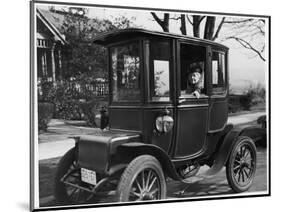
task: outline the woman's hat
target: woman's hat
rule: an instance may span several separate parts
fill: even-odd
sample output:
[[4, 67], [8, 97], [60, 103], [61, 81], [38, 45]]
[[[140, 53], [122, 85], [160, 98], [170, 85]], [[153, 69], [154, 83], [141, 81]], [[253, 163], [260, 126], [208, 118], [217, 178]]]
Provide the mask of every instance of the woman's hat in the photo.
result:
[[202, 72], [202, 68], [199, 66], [195, 66], [191, 68], [191, 72], [197, 72], [201, 74]]

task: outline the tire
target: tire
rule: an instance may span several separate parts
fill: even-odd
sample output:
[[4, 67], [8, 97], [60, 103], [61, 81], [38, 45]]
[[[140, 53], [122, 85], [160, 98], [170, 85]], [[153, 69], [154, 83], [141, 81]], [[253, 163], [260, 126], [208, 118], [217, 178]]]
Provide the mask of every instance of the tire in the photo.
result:
[[166, 198], [166, 183], [164, 175], [162, 169], [161, 165], [158, 160], [154, 157], [149, 155], [143, 155], [134, 159], [127, 167], [124, 171], [122, 175], [117, 189], [116, 198], [118, 202], [141, 201], [162, 199]]
[[90, 185], [84, 185], [86, 184], [81, 181], [81, 176], [80, 169], [78, 169], [77, 164], [77, 160], [75, 152], [75, 148], [72, 148], [63, 156], [58, 165], [57, 170], [55, 177], [54, 193], [56, 202], [57, 204], [61, 205], [80, 204], [85, 203], [92, 198], [93, 194], [84, 190], [73, 187], [62, 182], [61, 181], [61, 180], [66, 174], [72, 172], [64, 179], [67, 181], [71, 181], [73, 184], [87, 186], [90, 188]]
[[253, 141], [250, 137], [244, 136], [239, 136], [231, 151], [229, 158], [226, 165], [226, 175], [228, 183], [233, 190], [237, 193], [243, 192], [247, 190], [251, 187], [254, 177], [256, 170], [257, 158], [256, 153], [256, 149], [255, 145]]

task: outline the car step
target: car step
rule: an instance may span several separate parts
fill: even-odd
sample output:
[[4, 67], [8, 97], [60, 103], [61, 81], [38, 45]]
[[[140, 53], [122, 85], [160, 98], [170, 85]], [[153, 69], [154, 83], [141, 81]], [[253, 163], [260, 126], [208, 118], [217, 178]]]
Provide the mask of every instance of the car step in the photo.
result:
[[199, 175], [198, 176], [194, 176], [190, 177], [187, 178], [182, 180], [183, 182], [188, 184], [191, 183], [196, 183], [201, 181], [205, 179], [207, 177]]

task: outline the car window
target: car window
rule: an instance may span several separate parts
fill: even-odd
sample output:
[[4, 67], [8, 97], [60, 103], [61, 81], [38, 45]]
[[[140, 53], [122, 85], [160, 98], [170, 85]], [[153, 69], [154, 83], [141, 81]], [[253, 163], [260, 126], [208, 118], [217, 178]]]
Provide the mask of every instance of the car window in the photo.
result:
[[112, 89], [113, 95], [112, 97], [114, 102], [123, 101], [140, 101], [140, 97], [141, 93], [140, 88], [140, 64], [139, 47], [139, 43], [133, 43], [124, 45], [111, 48], [111, 58], [112, 80]]
[[217, 52], [215, 50], [212, 54], [212, 94], [222, 94], [226, 91], [225, 70], [226, 72], [225, 63], [225, 54], [221, 52]]
[[150, 58], [151, 69], [150, 70], [150, 100], [155, 101], [169, 101], [170, 99], [170, 43], [167, 41], [152, 41], [150, 51], [151, 51]]
[[181, 70], [180, 75], [181, 90], [180, 95], [181, 97], [194, 98], [195, 98], [194, 92], [198, 92], [199, 95], [203, 95], [206, 94], [205, 77], [206, 52], [206, 48], [202, 46], [182, 43], [180, 45], [180, 66]]

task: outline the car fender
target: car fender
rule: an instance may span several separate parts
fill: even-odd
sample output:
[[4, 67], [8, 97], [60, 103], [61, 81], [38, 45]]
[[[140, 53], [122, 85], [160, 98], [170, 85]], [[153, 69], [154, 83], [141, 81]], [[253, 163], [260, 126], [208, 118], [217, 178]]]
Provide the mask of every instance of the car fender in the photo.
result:
[[165, 174], [166, 175], [171, 178], [175, 180], [181, 180], [181, 178], [177, 173], [174, 165], [171, 160], [169, 155], [160, 148], [157, 146], [150, 144], [141, 143], [137, 142], [128, 142], [130, 143], [125, 143], [119, 146], [118, 150], [123, 152], [124, 151], [127, 155], [131, 154], [132, 155], [132, 159], [140, 155], [148, 154], [154, 156], [160, 163]]
[[241, 136], [242, 129], [236, 128], [232, 128], [232, 129], [227, 132], [227, 133], [223, 138], [223, 140], [215, 156], [214, 161], [214, 162], [211, 168], [207, 170], [204, 174], [210, 175], [214, 175], [220, 171], [223, 168], [227, 161], [231, 151], [237, 139], [236, 139], [240, 134]]
[[257, 146], [261, 146], [266, 147], [267, 145], [267, 139], [266, 132], [266, 128], [264, 128], [256, 126], [250, 126], [252, 127], [247, 127], [241, 130], [241, 131], [240, 135], [247, 136], [251, 138]]
[[107, 174], [111, 165], [110, 162], [112, 155], [116, 154], [117, 147], [124, 143], [129, 142], [139, 141], [141, 136], [137, 133], [128, 132], [114, 131], [105, 131], [98, 135], [84, 135], [80, 137], [77, 145], [78, 153], [78, 163], [80, 167], [88, 169], [93, 170], [101, 174]]

